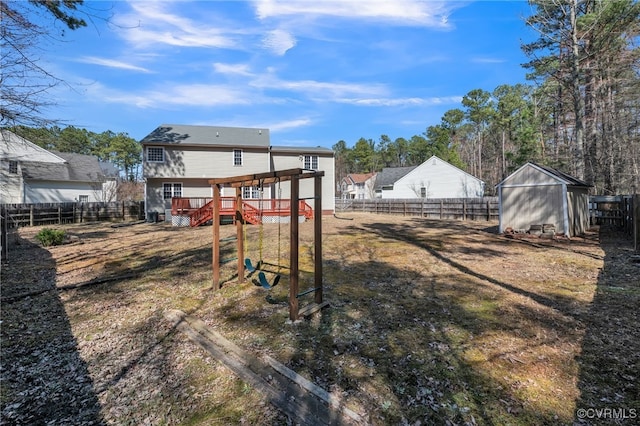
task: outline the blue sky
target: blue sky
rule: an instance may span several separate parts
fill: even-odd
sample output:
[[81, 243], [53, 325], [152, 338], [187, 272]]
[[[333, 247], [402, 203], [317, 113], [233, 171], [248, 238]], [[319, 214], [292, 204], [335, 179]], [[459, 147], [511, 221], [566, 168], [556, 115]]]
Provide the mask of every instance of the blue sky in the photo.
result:
[[522, 20], [531, 11], [526, 1], [452, 1], [396, 0], [390, 1], [260, 0], [252, 1], [154, 1], [84, 2], [100, 16], [111, 16], [109, 22], [95, 18], [86, 28], [66, 33], [64, 40], [47, 46], [43, 64], [72, 87], [58, 86], [52, 93], [58, 105], [49, 116], [65, 120], [67, 124], [98, 131], [126, 132], [138, 141], [162, 123], [270, 128], [272, 145], [330, 147], [341, 139], [351, 146], [361, 137], [377, 140], [383, 133], [394, 139], [423, 133], [428, 126], [438, 124], [445, 110], [461, 107], [461, 97], [477, 87], [492, 92], [498, 85], [525, 82], [525, 71], [520, 65], [526, 61], [519, 44], [534, 37]]

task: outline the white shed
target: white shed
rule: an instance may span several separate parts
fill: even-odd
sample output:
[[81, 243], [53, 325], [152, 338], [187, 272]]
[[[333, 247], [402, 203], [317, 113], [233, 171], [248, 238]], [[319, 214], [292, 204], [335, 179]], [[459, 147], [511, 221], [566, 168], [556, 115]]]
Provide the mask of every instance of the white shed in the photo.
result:
[[388, 199], [431, 198], [470, 198], [483, 197], [484, 191], [484, 182], [478, 178], [435, 156], [433, 156], [421, 164], [413, 167], [385, 168], [377, 174], [375, 184], [376, 197]]
[[499, 200], [499, 233], [504, 232], [507, 228], [528, 230], [533, 225], [553, 224], [556, 233], [571, 236], [576, 236], [584, 233], [589, 228], [588, 189], [592, 186], [561, 171], [545, 166], [529, 162], [518, 169], [497, 185]]

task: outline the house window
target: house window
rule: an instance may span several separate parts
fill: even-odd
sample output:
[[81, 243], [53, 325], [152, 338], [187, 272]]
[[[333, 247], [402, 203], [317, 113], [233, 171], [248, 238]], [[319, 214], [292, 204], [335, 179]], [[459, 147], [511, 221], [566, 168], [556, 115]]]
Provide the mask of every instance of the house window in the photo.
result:
[[249, 187], [243, 187], [243, 191], [242, 195], [244, 199], [256, 199], [260, 198], [260, 191], [258, 187], [256, 186], [253, 186]]
[[304, 169], [311, 170], [317, 170], [318, 168], [318, 156], [316, 155], [305, 155], [304, 158]]
[[424, 198], [428, 197], [427, 196], [427, 192], [426, 187], [421, 187], [420, 189], [421, 193], [421, 197]]
[[9, 163], [9, 173], [13, 174], [17, 174], [18, 172], [18, 162], [13, 160], [10, 160]]
[[147, 150], [147, 160], [150, 162], [164, 162], [164, 148], [160, 147], [148, 147]]
[[242, 166], [242, 150], [238, 149], [234, 149], [233, 152], [233, 165], [236, 166]]
[[180, 183], [164, 183], [163, 186], [163, 199], [165, 200], [170, 199], [174, 197], [181, 197], [182, 195], [182, 184]]
[[89, 196], [87, 195], [80, 195], [78, 196], [78, 200], [80, 203], [84, 203], [89, 202]]

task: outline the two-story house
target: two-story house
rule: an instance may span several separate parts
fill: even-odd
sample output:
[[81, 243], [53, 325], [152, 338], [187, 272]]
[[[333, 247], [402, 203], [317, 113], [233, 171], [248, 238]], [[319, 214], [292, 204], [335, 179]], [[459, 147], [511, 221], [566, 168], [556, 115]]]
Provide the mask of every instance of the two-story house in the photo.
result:
[[[160, 126], [140, 141], [143, 147], [143, 174], [145, 181], [145, 197], [147, 213], [153, 213], [170, 220], [173, 197], [212, 197], [212, 189], [208, 180], [214, 178], [240, 176], [296, 168], [324, 171], [321, 210], [330, 215], [334, 212], [334, 155], [332, 149], [271, 146], [269, 129], [166, 124]], [[290, 194], [288, 181], [281, 184], [269, 185], [264, 188], [250, 187], [243, 188], [243, 199], [289, 198]], [[313, 197], [313, 182], [304, 179], [300, 184], [300, 197]], [[235, 196], [235, 188], [223, 188], [222, 196]], [[308, 202], [316, 209], [312, 199]]]
[[376, 177], [376, 173], [357, 174], [353, 173], [346, 176], [342, 179], [340, 188], [343, 199], [373, 199], [375, 194], [374, 188]]
[[0, 131], [0, 204], [9, 204], [67, 202], [90, 202], [115, 201], [118, 171], [111, 163], [100, 163], [97, 157], [89, 155], [48, 151], [5, 129]]
[[377, 174], [375, 184], [375, 193], [377, 198], [393, 199], [424, 198], [475, 198], [484, 196], [484, 181], [458, 168], [436, 156], [432, 156], [421, 165], [409, 167], [385, 168]]

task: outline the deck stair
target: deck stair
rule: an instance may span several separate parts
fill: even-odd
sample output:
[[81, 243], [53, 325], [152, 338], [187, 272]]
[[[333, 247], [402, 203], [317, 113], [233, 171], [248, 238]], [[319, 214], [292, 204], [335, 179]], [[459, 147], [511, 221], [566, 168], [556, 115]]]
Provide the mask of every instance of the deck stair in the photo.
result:
[[[172, 215], [180, 215], [189, 217], [189, 226], [196, 227], [211, 221], [213, 217], [213, 199], [197, 198], [190, 199], [185, 197], [181, 198], [176, 197], [172, 199]], [[256, 204], [256, 200], [243, 200], [242, 208], [244, 221], [256, 225], [261, 223], [266, 216], [290, 216], [291, 211], [290, 206], [290, 200], [282, 199], [284, 200], [267, 200]], [[221, 204], [220, 215], [235, 217], [236, 213], [236, 201], [235, 197], [221, 197]], [[313, 219], [313, 210], [310, 205], [303, 200], [299, 201], [299, 214], [307, 219]]]

